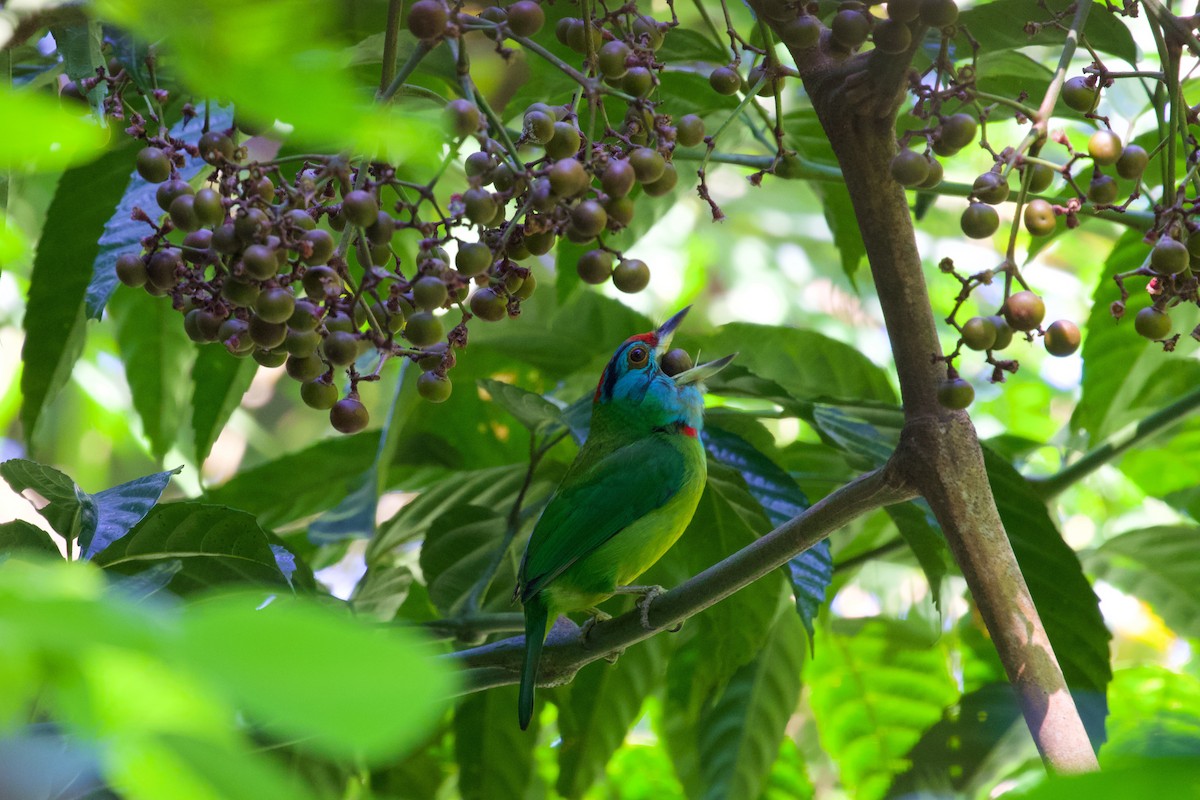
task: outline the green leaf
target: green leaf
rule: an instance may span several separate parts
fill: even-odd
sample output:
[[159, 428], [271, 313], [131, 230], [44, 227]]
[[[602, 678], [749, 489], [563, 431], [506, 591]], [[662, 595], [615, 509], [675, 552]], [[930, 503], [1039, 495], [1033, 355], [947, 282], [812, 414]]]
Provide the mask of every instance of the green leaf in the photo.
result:
[[800, 700], [801, 676], [805, 654], [805, 631], [798, 616], [782, 613], [772, 627], [762, 650], [754, 659], [736, 672], [714, 704], [703, 712], [695, 728], [706, 799], [759, 797], [785, 736], [785, 728]]
[[1012, 686], [1007, 683], [993, 683], [964, 694], [956, 704], [946, 709], [941, 720], [927, 731], [905, 757], [911, 766], [893, 782], [887, 796], [895, 798], [918, 797], [944, 790], [948, 786], [959, 792], [968, 792], [996, 747], [1013, 726], [1022, 721], [1020, 709], [1015, 701]]
[[1183, 758], [1157, 757], [1133, 760], [1120, 767], [1083, 775], [1052, 775], [1030, 791], [1012, 795], [1013, 800], [1078, 800], [1083, 797], [1089, 800], [1128, 800], [1132, 797], [1186, 797], [1200, 795], [1200, 769], [1194, 756]]
[[251, 359], [234, 358], [221, 345], [199, 347], [191, 371], [192, 394], [191, 399], [192, 411], [191, 422], [195, 463], [202, 464], [208, 457], [216, 440], [249, 388], [257, 372], [258, 364]]
[[[276, 528], [331, 507], [347, 494], [356, 478], [371, 464], [378, 446], [379, 431], [370, 431], [355, 435], [326, 439], [304, 449], [240, 472], [225, 484], [209, 491], [205, 497], [209, 502], [230, 506], [253, 514], [265, 528]], [[285, 491], [274, 491], [271, 487], [286, 487]]]
[[56, 100], [38, 92], [13, 90], [7, 85], [0, 85], [0, 169], [47, 172], [83, 164], [102, 152], [108, 137], [103, 129], [60, 106]]
[[844, 787], [850, 795], [867, 800], [883, 797], [894, 775], [906, 768], [904, 756], [959, 694], [950, 671], [949, 654], [924, 631], [904, 622], [881, 618], [862, 620], [836, 620], [830, 630], [819, 634], [815, 655], [804, 675], [811, 692], [811, 706], [823, 747], [838, 765]]
[[[261, 593], [242, 593], [216, 598], [187, 607], [182, 620], [181, 657], [232, 699], [269, 732], [283, 740], [296, 739], [298, 748], [336, 758], [361, 758], [371, 763], [398, 756], [419, 743], [447, 707], [457, 680], [447, 661], [435, 658], [432, 648], [413, 631], [392, 627], [386, 634], [345, 614], [282, 596], [263, 606]], [[313, 676], [340, 679], [337, 692], [312, 692]]]
[[142, 291], [128, 290], [115, 294], [108, 305], [116, 328], [115, 335], [135, 408], [140, 418], [154, 458], [160, 461], [176, 443], [184, 402], [185, 376], [196, 351], [183, 329], [181, 317], [171, 304]]
[[94, 530], [81, 533], [79, 543], [81, 557], [85, 559], [92, 558], [111, 544], [125, 535], [137, 525], [157, 502], [172, 476], [183, 471], [179, 468], [144, 476], [100, 492], [92, 496], [97, 508], [97, 523]]
[[[1068, 10], [1069, 4], [1063, 0], [1055, 0], [1041, 7], [1036, 0], [992, 0], [994, 1], [966, 9], [959, 14], [958, 24], [967, 28], [978, 43], [980, 52], [992, 52], [1035, 45], [1062, 47], [1063, 31], [1051, 23], [1044, 26], [1031, 37], [1024, 31], [1024, 22], [1049, 22], [1051, 17], [1047, 10], [1062, 13]], [[1116, 55], [1132, 65], [1138, 61], [1137, 48], [1128, 28], [1121, 18], [1099, 3], [1095, 3], [1090, 11], [1084, 30], [1090, 45], [1101, 51]], [[1068, 24], [1071, 18], [1069, 14], [1062, 22]]]
[[[703, 437], [706, 449], [710, 457], [737, 470], [745, 482], [749, 492], [757, 500], [772, 526], [776, 528], [802, 513], [811, 503], [794, 479], [773, 460], [746, 439], [712, 422], [706, 425]], [[828, 540], [823, 541], [790, 560], [785, 569], [791, 583], [797, 611], [810, 640], [813, 634], [813, 622], [825, 598], [825, 594], [833, 575], [833, 567]]]
[[[131, 154], [126, 152], [123, 175], [117, 184], [125, 186], [114, 211], [103, 225], [103, 232], [99, 237], [99, 247], [92, 258], [92, 277], [87, 289], [86, 306], [88, 319], [100, 319], [105, 306], [119, 284], [115, 271], [116, 257], [125, 252], [142, 252], [141, 239], [151, 232], [149, 226], [132, 218], [134, 209], [139, 208], [152, 218], [156, 218], [163, 213], [157, 204], [156, 195], [158, 184], [149, 183], [134, 170], [130, 170]], [[202, 119], [207, 115], [212, 128], [218, 130], [230, 127], [233, 123], [232, 108], [201, 104], [196, 107], [198, 117], [177, 122], [168, 132], [170, 138], [191, 145], [198, 143], [203, 131]], [[190, 181], [208, 166], [200, 157], [188, 155], [181, 149], [176, 152], [183, 156], [184, 162], [178, 170], [180, 180]], [[158, 299], [158, 303], [167, 303], [165, 299]]]
[[287, 797], [296, 800], [316, 800], [316, 796], [296, 775], [285, 770], [274, 761], [228, 743], [176, 734], [158, 736], [131, 737], [128, 741], [116, 743], [111, 759], [119, 765], [123, 787], [131, 798], [172, 797], [178, 800], [207, 800], [218, 797], [224, 800], [255, 800], [266, 797]]
[[1112, 712], [1109, 719], [1110, 740], [1101, 752], [1102, 766], [1107, 769], [1137, 757], [1187, 757], [1193, 759], [1200, 755], [1200, 681], [1195, 676], [1155, 665], [1119, 669], [1115, 674], [1110, 693]]
[[[660, 83], [659, 92], [670, 112], [677, 117], [688, 114], [706, 115], [716, 111], [734, 110], [738, 104], [737, 98], [719, 94], [713, 91], [706, 76], [695, 72], [683, 72], [667, 71], [658, 74]], [[689, 169], [694, 172], [695, 168], [688, 166], [681, 162], [676, 167], [680, 169], [682, 185], [683, 171]]]
[[124, 574], [133, 574], [163, 561], [179, 559], [184, 565], [170, 583], [171, 590], [178, 594], [186, 594], [231, 583], [254, 583], [277, 586], [288, 586], [266, 536], [251, 515], [230, 508], [191, 502], [156, 505], [130, 533], [114, 542], [93, 558], [93, 562], [105, 569]]
[[887, 403], [895, 403], [895, 394], [883, 369], [874, 364], [853, 347], [811, 331], [746, 323], [732, 323], [724, 326], [709, 339], [708, 351], [718, 353], [738, 352], [737, 363], [759, 376], [775, 382], [801, 404], [823, 399], [872, 400]]
[[[85, 336], [84, 298], [103, 225], [116, 203], [129, 167], [130, 150], [126, 148], [114, 151], [89, 164], [69, 170], [63, 175], [47, 212], [45, 225], [36, 253], [24, 317], [25, 338], [22, 353], [21, 393], [22, 401], [20, 417], [27, 443], [34, 440], [44, 409], [65, 384], [83, 347]], [[0, 119], [20, 119], [22, 126], [36, 131], [36, 120], [27, 117], [11, 116], [0, 108]]]
[[696, 30], [680, 26], [670, 30], [663, 39], [661, 46], [656, 52], [656, 57], [663, 62], [709, 62], [720, 66], [729, 63], [730, 53], [724, 44], [716, 42], [709, 36]]
[[1084, 574], [1077, 555], [1063, 540], [1044, 504], [1012, 465], [984, 448], [984, 458], [992, 491], [1019, 566], [1091, 740], [1096, 747], [1104, 741], [1104, 721], [1107, 714], [1106, 688], [1112, 676], [1109, 658], [1110, 633], [1099, 610], [1099, 601]]
[[509, 383], [488, 379], [481, 379], [476, 383], [491, 396], [492, 400], [501, 406], [530, 431], [536, 433], [546, 428], [564, 424], [563, 419], [563, 410], [540, 395]]
[[1174, 630], [1182, 636], [1200, 637], [1200, 597], [1195, 590], [1200, 584], [1200, 561], [1194, 557], [1196, 545], [1200, 538], [1200, 527], [1179, 525], [1152, 527], [1128, 532], [1107, 541], [1085, 557], [1085, 565], [1096, 577], [1149, 603], [1156, 613]]
[[940, 608], [940, 593], [942, 582], [951, 568], [952, 558], [940, 526], [925, 500], [915, 500], [901, 504], [888, 506], [886, 511], [904, 540], [916, 557], [929, 584], [934, 605]]
[[94, 524], [97, 513], [95, 500], [74, 483], [67, 475], [51, 467], [24, 459], [11, 459], [0, 463], [0, 475], [16, 493], [24, 495], [28, 489], [47, 502], [39, 507], [33, 496], [25, 495], [55, 531], [66, 539], [72, 539], [81, 535], [88, 522]]
[[[977, 62], [977, 84], [982, 91], [1016, 99], [1023, 91], [1029, 97], [1028, 102], [1036, 108], [1049, 86], [1054, 74], [1048, 67], [1024, 54], [1010, 50], [981, 52]], [[989, 121], [1013, 116], [1015, 111], [1001, 104], [989, 116]]]
[[866, 254], [862, 233], [848, 191], [844, 185], [837, 183], [813, 182], [812, 187], [819, 199], [823, 212], [841, 259], [842, 269], [852, 286], [857, 286], [856, 275]]
[[60, 556], [59, 550], [48, 534], [40, 528], [24, 520], [17, 519], [0, 524], [0, 561], [6, 556], [16, 550], [30, 550]]
[[495, 798], [520, 798], [525, 796], [534, 772], [534, 750], [537, 740], [538, 721], [535, 716], [528, 731], [522, 731], [516, 723], [517, 686], [506, 686], [472, 694], [460, 701], [454, 714], [455, 756], [459, 766], [458, 790], [463, 800], [491, 800]]
[[[59, 52], [63, 58], [64, 71], [71, 80], [78, 82], [86, 78], [96, 78], [98, 68], [107, 66], [107, 59], [102, 55], [103, 37], [102, 23], [98, 20], [90, 19], [85, 21], [54, 25], [50, 28]], [[103, 102], [107, 94], [107, 83], [99, 80], [86, 96], [102, 127], [105, 126]]]
[[385, 566], [381, 565], [368, 568], [362, 579], [358, 582], [350, 599], [356, 614], [368, 616], [386, 622], [395, 619], [397, 612], [407, 598], [414, 579], [411, 569], [405, 566]]
[[613, 665], [598, 660], [580, 670], [572, 682], [564, 702], [559, 703], [559, 729], [562, 739], [559, 755], [559, 775], [556, 788], [559, 793], [570, 799], [582, 797], [589, 787], [605, 775], [607, 765], [624, 740], [631, 725], [639, 719], [644, 701], [656, 685], [665, 667], [668, 646], [665, 636], [656, 636], [630, 647]]
[[[483, 574], [505, 532], [505, 516], [487, 507], [472, 505], [461, 505], [439, 516], [427, 534], [420, 553], [420, 565], [428, 587], [430, 600], [443, 614], [451, 615], [455, 613], [470, 591]], [[502, 593], [511, 594], [510, 586], [516, 579], [510, 568], [511, 581], [499, 578], [493, 584], [493, 588], [500, 584]]]

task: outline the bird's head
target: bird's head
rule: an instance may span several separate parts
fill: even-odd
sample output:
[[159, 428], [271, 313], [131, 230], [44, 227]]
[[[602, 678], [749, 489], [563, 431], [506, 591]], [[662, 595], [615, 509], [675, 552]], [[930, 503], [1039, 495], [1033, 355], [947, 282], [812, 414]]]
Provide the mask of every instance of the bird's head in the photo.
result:
[[677, 424], [696, 432], [702, 425], [704, 380], [718, 372], [732, 361], [734, 354], [672, 374], [663, 371], [663, 363], [675, 331], [689, 310], [690, 306], [680, 311], [655, 330], [630, 337], [616, 351], [604, 369], [594, 396], [594, 410], [604, 408], [622, 412], [623, 417], [633, 416], [654, 428]]

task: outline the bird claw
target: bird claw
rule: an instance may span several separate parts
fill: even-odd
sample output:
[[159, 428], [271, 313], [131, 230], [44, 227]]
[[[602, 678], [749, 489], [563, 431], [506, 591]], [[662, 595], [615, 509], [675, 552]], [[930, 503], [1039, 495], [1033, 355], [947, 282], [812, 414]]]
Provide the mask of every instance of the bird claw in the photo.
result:
[[637, 608], [639, 609], [641, 622], [643, 627], [648, 630], [655, 630], [654, 626], [650, 625], [649, 614], [652, 603], [658, 597], [666, 592], [661, 586], [647, 586], [636, 603]]
[[586, 609], [590, 615], [580, 628], [581, 640], [584, 647], [588, 648], [588, 639], [592, 628], [599, 622], [608, 621], [612, 616], [596, 608]]

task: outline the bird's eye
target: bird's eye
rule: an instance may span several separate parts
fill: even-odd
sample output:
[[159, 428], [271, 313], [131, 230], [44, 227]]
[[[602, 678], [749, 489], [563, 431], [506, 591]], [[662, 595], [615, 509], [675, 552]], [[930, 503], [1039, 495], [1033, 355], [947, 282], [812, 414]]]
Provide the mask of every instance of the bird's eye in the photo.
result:
[[649, 353], [646, 347], [639, 345], [630, 349], [628, 353], [628, 362], [630, 366], [637, 368], [644, 366], [648, 360]]

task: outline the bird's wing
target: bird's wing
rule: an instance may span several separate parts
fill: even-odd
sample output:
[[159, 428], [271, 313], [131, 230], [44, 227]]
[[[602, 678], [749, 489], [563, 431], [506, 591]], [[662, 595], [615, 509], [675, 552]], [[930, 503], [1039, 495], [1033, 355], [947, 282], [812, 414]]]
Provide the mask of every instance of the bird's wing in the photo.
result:
[[667, 502], [682, 486], [686, 473], [685, 456], [678, 448], [654, 435], [619, 448], [586, 469], [569, 474], [544, 511], [531, 536], [521, 569], [521, 597], [524, 602], [572, 565], [595, 550], [626, 527]]

